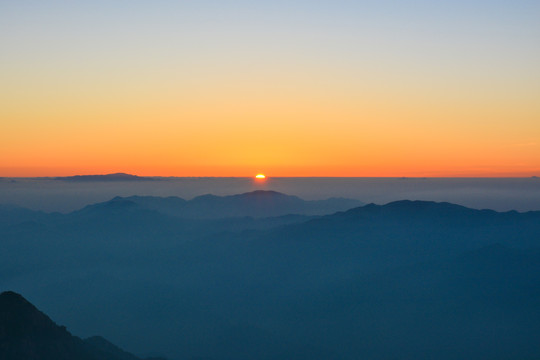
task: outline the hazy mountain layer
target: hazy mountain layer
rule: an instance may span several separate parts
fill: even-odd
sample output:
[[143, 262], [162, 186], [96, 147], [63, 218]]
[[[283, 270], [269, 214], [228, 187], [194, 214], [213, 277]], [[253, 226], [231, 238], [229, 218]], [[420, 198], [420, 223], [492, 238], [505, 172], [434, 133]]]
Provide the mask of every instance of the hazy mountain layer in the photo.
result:
[[[289, 225], [273, 219], [186, 220], [140, 205], [130, 199], [117, 199], [70, 214], [0, 226], [0, 288], [10, 288], [30, 294], [48, 312], [79, 334], [88, 335], [99, 333], [132, 352], [145, 356], [157, 351], [175, 360], [197, 357], [220, 359], [391, 359], [437, 358], [442, 359], [482, 358], [497, 359], [531, 359], [540, 357], [540, 227], [540, 212], [517, 213], [474, 210], [447, 203], [400, 201], [381, 206], [371, 204], [331, 215], [313, 218], [297, 217]], [[253, 228], [253, 221], [266, 225]]]
[[363, 205], [363, 203], [357, 200], [341, 198], [334, 198], [323, 200], [306, 201], [294, 196], [287, 195], [273, 191], [265, 191], [260, 190], [237, 195], [225, 196], [205, 195], [196, 197], [189, 201], [176, 197], [159, 197], [145, 196], [117, 197], [108, 202], [88, 206], [81, 211], [91, 211], [95, 208], [117, 206], [130, 207], [140, 209], [154, 210], [164, 214], [185, 218], [210, 218], [253, 217], [257, 218], [266, 217], [273, 217], [293, 214], [308, 215], [325, 215]]

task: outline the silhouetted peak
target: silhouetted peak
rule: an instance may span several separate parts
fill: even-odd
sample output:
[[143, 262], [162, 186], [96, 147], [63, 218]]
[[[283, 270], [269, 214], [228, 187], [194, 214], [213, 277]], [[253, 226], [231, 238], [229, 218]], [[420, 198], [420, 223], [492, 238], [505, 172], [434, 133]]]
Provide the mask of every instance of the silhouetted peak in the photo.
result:
[[84, 209], [108, 209], [113, 210], [120, 209], [126, 209], [133, 208], [139, 205], [135, 202], [122, 197], [116, 197], [106, 202], [89, 205]]
[[171, 201], [182, 202], [186, 202], [186, 200], [180, 197], [176, 196], [168, 196], [164, 197], [156, 196], [132, 195], [133, 196], [123, 197], [118, 196], [114, 198], [118, 198], [137, 202], [138, 201], [152, 201], [150, 200], [159, 201]]
[[287, 195], [276, 191], [270, 190], [255, 190], [255, 191], [243, 193], [241, 194], [235, 195], [233, 196], [246, 197], [295, 197], [293, 196]]
[[131, 213], [132, 211], [140, 209], [139, 204], [134, 201], [118, 196], [108, 201], [88, 205], [81, 209], [70, 214], [72, 216], [82, 215], [89, 216], [100, 216], [104, 214], [112, 214]]
[[245, 202], [243, 201], [258, 203], [264, 202], [273, 203], [286, 203], [290, 204], [299, 203], [308, 203], [303, 200], [297, 196], [289, 195], [275, 191], [269, 190], [258, 190], [254, 191], [225, 197], [226, 198], [238, 201]]
[[210, 194], [204, 194], [194, 198], [191, 200], [192, 202], [205, 201], [214, 200], [222, 198], [222, 197], [216, 195]]
[[0, 294], [0, 335], [25, 337], [37, 333], [43, 333], [55, 334], [61, 332], [67, 332], [64, 327], [59, 327], [51, 320], [23, 297], [19, 294], [12, 291], [7, 291]]
[[[520, 214], [512, 214], [500, 213], [490, 210], [480, 210], [468, 208], [463, 206], [444, 202], [401, 200], [382, 205], [372, 204], [354, 208], [344, 212], [336, 214], [335, 220], [341, 219], [348, 221], [374, 221], [385, 223], [390, 221], [411, 226], [412, 223], [417, 224], [460, 224], [467, 223], [477, 226], [494, 221], [500, 216], [507, 220]], [[539, 216], [535, 214], [530, 216]]]
[[42, 360], [139, 360], [138, 358], [124, 351], [102, 338], [97, 337], [85, 342], [69, 333], [64, 326], [59, 326], [22, 296], [12, 291], [7, 291], [0, 294], [0, 360], [19, 360], [23, 359]]
[[105, 203], [109, 206], [124, 207], [130, 207], [138, 205], [133, 201], [126, 198], [120, 197], [116, 196], [118, 197], [116, 197], [112, 199]]
[[301, 200], [297, 197], [288, 195], [275, 191], [269, 190], [255, 190], [255, 191], [232, 195], [224, 196], [219, 196], [211, 194], [206, 194], [195, 197], [191, 201], [195, 202], [202, 201], [209, 201], [216, 200], [220, 201], [231, 200], [244, 200], [277, 199], [296, 199]]
[[439, 202], [416, 200], [399, 200], [382, 205], [378, 205], [373, 203], [351, 209], [345, 212], [350, 214], [380, 211], [389, 212], [387, 211], [408, 214], [414, 214], [418, 215], [427, 212], [432, 213], [436, 213], [452, 211], [452, 212], [467, 211], [478, 211], [480, 210], [475, 210], [459, 205], [443, 202]]
[[382, 206], [389, 208], [401, 209], [420, 210], [443, 209], [466, 209], [466, 207], [446, 202], [423, 201], [421, 200], [401, 200], [392, 202]]
[[0, 307], [4, 307], [10, 304], [24, 304], [31, 305], [23, 296], [15, 292], [11, 291], [5, 291], [0, 294]]
[[21, 295], [15, 292], [11, 291], [6, 291], [0, 294], [0, 314], [8, 313], [6, 314], [12, 314], [12, 316], [25, 312], [34, 311], [39, 311]]
[[352, 211], [356, 209], [362, 208], [367, 209], [372, 209], [381, 207], [381, 205], [378, 205], [374, 203], [369, 203], [364, 206], [353, 209], [350, 210]]

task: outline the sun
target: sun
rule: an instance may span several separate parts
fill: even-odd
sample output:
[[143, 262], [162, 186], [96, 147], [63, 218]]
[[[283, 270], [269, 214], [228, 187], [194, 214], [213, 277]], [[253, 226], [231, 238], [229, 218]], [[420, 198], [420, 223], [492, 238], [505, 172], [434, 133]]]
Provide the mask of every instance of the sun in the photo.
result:
[[263, 174], [258, 174], [254, 177], [257, 179], [264, 179], [267, 177]]

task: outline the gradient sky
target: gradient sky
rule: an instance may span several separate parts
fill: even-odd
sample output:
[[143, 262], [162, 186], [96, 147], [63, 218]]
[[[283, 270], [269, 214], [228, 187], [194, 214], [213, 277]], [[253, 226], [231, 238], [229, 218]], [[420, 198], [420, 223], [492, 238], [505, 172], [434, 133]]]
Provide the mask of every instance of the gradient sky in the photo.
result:
[[346, 1], [342, 0], [322, 1], [157, 1], [12, 1], [0, 0], [0, 176], [45, 176], [121, 172], [143, 175], [206, 176], [252, 176], [261, 171], [270, 176], [525, 176], [540, 175], [540, 1]]

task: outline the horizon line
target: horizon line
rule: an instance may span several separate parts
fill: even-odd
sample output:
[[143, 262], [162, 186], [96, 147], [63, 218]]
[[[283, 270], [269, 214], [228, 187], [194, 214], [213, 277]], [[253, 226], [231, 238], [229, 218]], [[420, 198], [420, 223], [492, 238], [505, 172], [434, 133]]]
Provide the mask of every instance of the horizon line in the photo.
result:
[[[348, 176], [323, 176], [319, 175], [311, 176], [293, 176], [276, 176], [266, 175], [266, 178], [261, 181], [272, 179], [299, 178], [362, 178], [381, 179], [385, 178], [390, 179], [435, 179], [460, 178], [467, 179], [514, 178], [516, 179], [521, 178], [539, 178], [539, 175], [458, 175], [436, 176], [409, 176], [405, 175], [399, 176], [356, 176], [352, 175]], [[115, 175], [127, 175], [143, 179], [148, 178], [224, 178], [255, 179], [255, 175], [231, 176], [190, 175], [181, 176], [173, 175], [142, 175], [120, 172], [103, 174], [93, 173], [86, 174], [64, 175], [30, 176], [0, 176], [1, 179], [57, 179], [79, 177], [106, 176]]]

